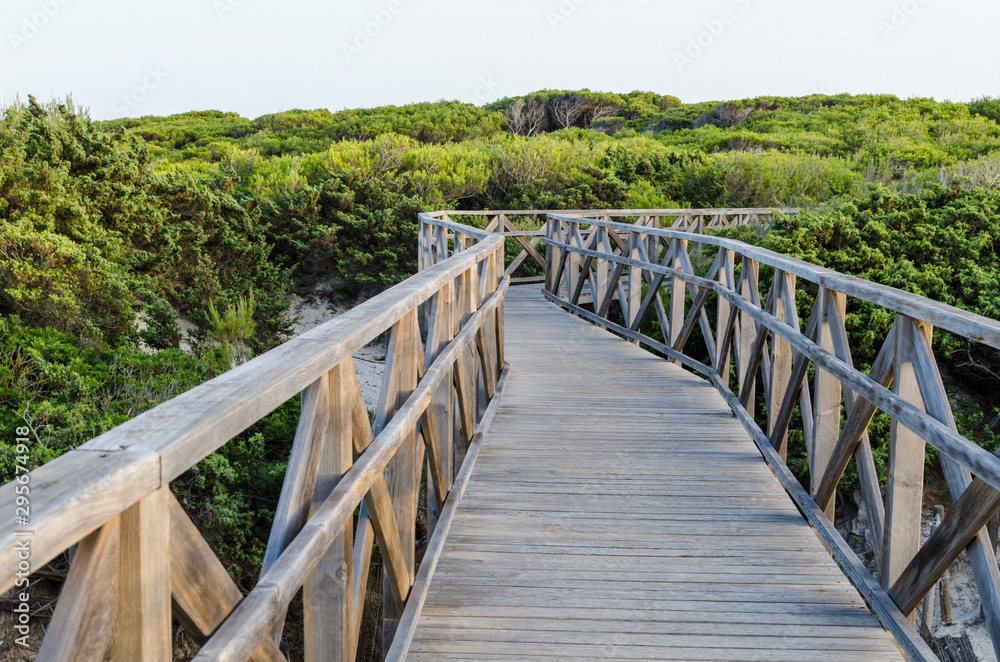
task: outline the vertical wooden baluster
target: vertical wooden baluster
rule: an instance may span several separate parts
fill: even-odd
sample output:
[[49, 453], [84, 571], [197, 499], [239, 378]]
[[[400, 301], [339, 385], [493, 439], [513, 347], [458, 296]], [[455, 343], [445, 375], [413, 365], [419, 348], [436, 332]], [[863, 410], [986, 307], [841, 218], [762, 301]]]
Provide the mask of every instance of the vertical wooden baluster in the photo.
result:
[[[463, 442], [461, 455], [464, 456], [464, 447], [470, 442], [475, 431], [478, 408], [478, 362], [474, 343], [468, 346], [461, 354], [455, 365], [456, 384], [459, 392], [459, 408], [461, 415], [461, 427]], [[477, 269], [471, 268], [459, 275], [459, 292], [457, 316], [458, 324], [455, 333], [464, 326], [473, 313], [479, 308], [478, 294]], [[459, 455], [456, 455], [456, 463], [459, 463]]]
[[[753, 358], [751, 354], [757, 338], [758, 331], [756, 322], [748, 315], [741, 313], [740, 318], [739, 351], [737, 367], [738, 386], [741, 394], [744, 389], [744, 381], [747, 377], [746, 372]], [[741, 267], [741, 284], [740, 293], [743, 298], [759, 307], [760, 303], [758, 284], [759, 270], [759, 263], [743, 256]], [[750, 383], [745, 387], [749, 389], [749, 397], [746, 408], [752, 417], [755, 407], [755, 375], [749, 375]]]
[[[925, 450], [925, 442], [920, 436], [893, 420], [891, 426], [889, 463], [881, 583], [887, 589], [893, 585], [919, 548]], [[913, 366], [913, 327], [925, 324], [899, 314], [897, 318], [896, 353], [894, 390], [902, 398], [923, 410], [923, 402]], [[912, 612], [909, 618], [913, 621]]]
[[[566, 258], [566, 276], [565, 280], [566, 286], [566, 296], [567, 300], [571, 300], [574, 293], [583, 277], [581, 272], [582, 258], [578, 252], [570, 251]], [[568, 237], [567, 242], [570, 246], [584, 248], [584, 242], [578, 223], [574, 222], [569, 224], [568, 229]]]
[[[688, 227], [688, 231], [695, 235], [699, 235], [703, 234], [704, 219], [702, 215], [698, 215], [697, 217], [691, 216]], [[696, 261], [700, 262], [702, 258], [702, 245], [699, 241], [695, 243], [694, 252]]]
[[[622, 302], [622, 307], [626, 320], [626, 327], [631, 328], [637, 322], [642, 300], [642, 292], [643, 270], [639, 267], [629, 266], [628, 271], [628, 280], [626, 295], [626, 301]], [[641, 261], [640, 245], [643, 235], [637, 232], [630, 232], [624, 255], [633, 260]], [[634, 339], [629, 342], [637, 345], [638, 341]]]
[[557, 295], [555, 291], [555, 278], [558, 267], [561, 260], [560, 249], [552, 245], [552, 241], [558, 241], [557, 234], [558, 223], [552, 218], [547, 216], [545, 223], [546, 251], [545, 278], [545, 290]]
[[[499, 376], [497, 339], [496, 332], [496, 321], [499, 310], [495, 309], [485, 318], [480, 335], [486, 354], [486, 361], [489, 367], [488, 374], [492, 383], [487, 385], [487, 391], [490, 396], [494, 393]], [[503, 273], [503, 262], [493, 258], [489, 258], [485, 261], [491, 266], [488, 272], [488, 280], [486, 285], [484, 301], [493, 295], [498, 290], [500, 277]], [[502, 258], [502, 253], [497, 253], [498, 257]], [[488, 406], [488, 401], [483, 403]]]
[[[772, 373], [770, 381], [770, 404], [768, 414], [768, 435], [772, 437], [779, 408], [784, 399], [792, 369], [792, 352], [790, 344], [777, 334], [772, 334]], [[774, 276], [774, 316], [779, 320], [797, 328], [798, 324], [795, 306], [795, 298], [796, 276], [777, 269]], [[775, 445], [783, 461], [787, 458], [787, 429]]]
[[163, 486], [120, 514], [120, 536], [117, 593], [118, 612], [108, 656], [112, 662], [169, 662], [172, 658], [172, 630], [169, 555], [169, 487]]
[[[817, 367], [815, 377], [815, 399], [814, 434], [813, 447], [810, 456], [810, 472], [812, 493], [815, 494], [826, 470], [840, 434], [842, 391], [841, 383], [836, 377]], [[819, 346], [832, 354], [835, 353], [832, 324], [843, 326], [846, 310], [846, 295], [826, 288], [821, 288], [816, 304], [821, 307], [820, 325], [817, 334]], [[834, 522], [835, 501], [831, 501], [824, 512], [830, 520]]]
[[[723, 384], [728, 386], [730, 382], [730, 343], [724, 342], [731, 311], [731, 304], [724, 297], [718, 296], [718, 303], [717, 324], [716, 329], [717, 349], [716, 370]], [[718, 280], [726, 289], [733, 290], [735, 285], [734, 270], [734, 252], [720, 247], [719, 251], [722, 256], [721, 266], [718, 275]]]
[[418, 219], [418, 272], [428, 268], [426, 256], [429, 252], [430, 248], [427, 233], [427, 227], [423, 221]]
[[[410, 577], [414, 577], [414, 561], [416, 493], [419, 488], [419, 468], [417, 464], [417, 444], [415, 430], [411, 430], [386, 469], [386, 478], [396, 520], [405, 563]], [[381, 429], [417, 387], [417, 357], [416, 344], [418, 340], [416, 312], [412, 311], [395, 324], [391, 333], [386, 362], [386, 372], [394, 371], [395, 379], [390, 379], [388, 373], [384, 379], [384, 389], [380, 397], [379, 419], [375, 422]], [[400, 617], [395, 604], [395, 599], [387, 573], [383, 573], [383, 651], [388, 651]], [[474, 274], [476, 270], [472, 268], [470, 272]]]
[[[497, 367], [496, 372], [498, 376], [502, 371], [505, 363], [505, 359], [503, 335], [504, 322], [503, 318], [504, 312], [504, 302], [502, 301], [498, 304], [494, 318]], [[504, 273], [503, 264], [505, 254], [501, 251], [497, 251], [498, 266], [497, 273], [500, 274]]]
[[[606, 260], [597, 258], [595, 261], [595, 268], [596, 278], [595, 283], [596, 291], [592, 292], [592, 297], [594, 309], [596, 311], [609, 286], [610, 270], [610, 263]], [[608, 243], [606, 227], [599, 227], [594, 230], [598, 233], [596, 239], [595, 250], [600, 252], [604, 250], [604, 246]]]
[[[353, 522], [347, 521], [336, 539], [310, 574], [304, 585], [304, 642], [306, 662], [347, 659], [356, 646], [353, 637]], [[353, 367], [347, 367], [348, 359], [331, 371], [325, 384], [329, 390], [329, 409], [326, 413], [328, 432], [321, 452], [318, 472], [312, 498], [312, 509], [318, 508], [353, 464], [353, 393], [348, 380], [355, 379]]]
[[[671, 283], [670, 318], [670, 346], [674, 347], [680, 337], [685, 318], [685, 308], [686, 282], [679, 278], [672, 278]], [[673, 244], [674, 248], [673, 259], [669, 266], [674, 269], [682, 272], [684, 263], [681, 254], [687, 255], [688, 240], [674, 239]]]
[[[490, 396], [492, 392], [485, 382], [490, 378], [486, 371], [490, 360], [490, 352], [485, 340], [485, 328], [481, 327], [476, 336], [476, 340], [470, 344], [477, 371], [477, 377], [476, 381], [477, 391], [476, 422], [480, 419], [485, 411]], [[481, 264], [478, 294], [476, 302], [476, 310], [488, 296], [490, 283], [493, 277], [492, 273], [495, 262], [491, 260], [483, 260]]]
[[[554, 289], [554, 293], [560, 297], [568, 296], [568, 292], [564, 293], [570, 278], [569, 273], [569, 260], [571, 253], [565, 248], [558, 251], [559, 260], [554, 265], [555, 272]], [[572, 240], [570, 230], [570, 225], [565, 221], [560, 220], [556, 222], [555, 234], [557, 241], [567, 244], [572, 244]]]
[[449, 257], [449, 250], [447, 238], [447, 230], [439, 225], [436, 229], [437, 238], [436, 240], [438, 261], [443, 261]]

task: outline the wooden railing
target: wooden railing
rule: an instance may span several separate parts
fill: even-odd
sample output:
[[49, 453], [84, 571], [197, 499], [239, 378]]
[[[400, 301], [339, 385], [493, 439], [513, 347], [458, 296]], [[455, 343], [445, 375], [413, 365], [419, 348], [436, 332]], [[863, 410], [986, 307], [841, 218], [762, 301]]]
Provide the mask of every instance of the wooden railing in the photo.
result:
[[[287, 608], [298, 589], [304, 588], [304, 638], [308, 659], [354, 659], [374, 540], [384, 561], [383, 606], [387, 659], [393, 659], [412, 632], [434, 563], [505, 381], [502, 312], [511, 269], [504, 270], [504, 237], [455, 222], [445, 213], [420, 214], [420, 274], [341, 316], [120, 426], [1, 488], [9, 504], [29, 486], [32, 521], [21, 530], [0, 531], [0, 591], [75, 546], [73, 562], [38, 660], [169, 660], [172, 616], [181, 621], [202, 646], [197, 660], [284, 660], [278, 647]], [[548, 215], [545, 226], [545, 294], [551, 301], [707, 377], [730, 404], [771, 467], [872, 609], [912, 660], [936, 659], [909, 621], [920, 600], [963, 550], [968, 552], [995, 648], [1000, 640], [1000, 575], [984, 525], [1000, 508], [1000, 460], [958, 434], [930, 343], [935, 328], [1000, 350], [1000, 322], [727, 239], [660, 226], [677, 210], [623, 210]], [[169, 489], [171, 481], [301, 391], [301, 415], [259, 582], [244, 598]], [[832, 525], [834, 490], [852, 460], [857, 470], [876, 550], [876, 580]], [[884, 307], [896, 319], [870, 371], [854, 368], [845, 325], [848, 298]], [[955, 505], [925, 543], [919, 544], [925, 442], [937, 448]], [[385, 375], [374, 424], [370, 424], [354, 372], [351, 354], [389, 330]], [[889, 475], [884, 503], [866, 429], [879, 409], [892, 419]], [[808, 451], [810, 486], [804, 489], [785, 464], [791, 421], [799, 419]], [[416, 572], [414, 523], [425, 455], [428, 526], [435, 529], [420, 571]], [[803, 331], [797, 288], [816, 298]], [[640, 331], [645, 320], [657, 320], [663, 337], [649, 337]], [[508, 212], [492, 212], [494, 226], [510, 234]], [[699, 276], [692, 255], [715, 259]], [[761, 269], [773, 280], [769, 292], [760, 296]]]
[[[543, 282], [544, 275], [524, 275], [528, 267], [535, 267], [529, 271], [544, 272], [545, 262], [540, 244], [545, 239], [545, 215], [552, 213], [571, 216], [581, 216], [609, 221], [626, 222], [653, 227], [663, 227], [701, 235], [712, 230], [748, 224], [762, 232], [768, 228], [775, 213], [796, 213], [795, 209], [748, 208], [744, 209], [562, 210], [443, 211], [420, 214], [419, 262], [421, 269], [448, 254], [448, 233], [458, 227], [465, 228], [459, 232], [466, 244], [477, 235], [471, 225], [475, 224], [480, 233], [502, 234], [510, 247], [521, 250], [508, 262], [506, 274], [512, 278], [512, 284]], [[465, 223], [457, 223], [454, 219], [460, 219]], [[445, 235], [437, 236], [443, 230]]]
[[[203, 646], [195, 660], [285, 660], [279, 648], [286, 610], [299, 589], [304, 588], [304, 646], [309, 660], [354, 660], [373, 545], [376, 539], [384, 567], [383, 597], [386, 648], [415, 580], [415, 522], [425, 454], [428, 527], [457, 496], [452, 486], [464, 453], [472, 457], [505, 382], [501, 303], [510, 281], [504, 274], [503, 238], [485, 235], [471, 247], [323, 325], [136, 418], [0, 488], [0, 499], [13, 505], [25, 493], [30, 500], [30, 523], [0, 531], [0, 593], [75, 545], [73, 561], [37, 660], [171, 661], [173, 617]], [[258, 584], [244, 597], [170, 490], [170, 482], [301, 391], [301, 413]], [[370, 426], [351, 355], [389, 330], [383, 383], [374, 423]], [[360, 504], [356, 533], [352, 516]]]
[[[1000, 459], [959, 434], [931, 345], [934, 328], [1000, 350], [1000, 323], [892, 288], [844, 275], [734, 240], [556, 214], [548, 216], [545, 296], [565, 309], [645, 346], [709, 379], [730, 404], [781, 481], [881, 621], [912, 659], [937, 659], [911, 626], [915, 608], [961, 553], [967, 550], [994, 647], [1000, 658], [1000, 581], [993, 544], [984, 526], [1000, 510]], [[875, 551], [877, 581], [833, 527], [834, 495], [850, 462], [856, 466]], [[881, 306], [895, 321], [868, 373], [854, 367], [845, 324], [849, 299]], [[920, 545], [926, 443], [937, 449], [954, 505], [939, 527]], [[884, 503], [867, 430], [878, 410], [891, 417], [890, 453]], [[793, 414], [802, 420], [810, 479], [809, 491], [801, 486], [785, 463]], [[697, 274], [690, 254], [697, 245], [714, 260], [704, 273]], [[799, 310], [796, 289], [809, 289], [815, 303], [810, 311]], [[654, 338], [639, 332], [646, 319], [657, 321], [663, 336]], [[762, 267], [773, 282], [768, 292], [759, 291]], [[585, 288], [594, 294], [590, 307], [579, 303]], [[806, 380], [810, 365], [814, 366], [814, 387]], [[714, 321], [706, 304], [715, 301]], [[804, 330], [799, 320], [809, 313]]]

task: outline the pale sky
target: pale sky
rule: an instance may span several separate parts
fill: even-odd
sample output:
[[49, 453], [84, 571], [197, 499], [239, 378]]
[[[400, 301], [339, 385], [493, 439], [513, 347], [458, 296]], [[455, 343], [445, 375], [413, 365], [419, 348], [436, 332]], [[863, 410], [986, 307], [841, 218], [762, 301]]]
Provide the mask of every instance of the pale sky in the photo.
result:
[[213, 109], [234, 111], [248, 117], [295, 108], [343, 109], [454, 98], [481, 103], [545, 88], [627, 92], [638, 88], [676, 96], [687, 102], [759, 96], [881, 92], [962, 101], [983, 95], [1000, 96], [1000, 50], [996, 45], [1000, 6], [995, 0], [720, 0], [701, 2], [618, 0], [507, 0], [489, 3], [466, 0], [165, 0], [4, 0], [0, 20], [0, 103], [32, 94], [43, 100], [71, 95], [97, 119]]

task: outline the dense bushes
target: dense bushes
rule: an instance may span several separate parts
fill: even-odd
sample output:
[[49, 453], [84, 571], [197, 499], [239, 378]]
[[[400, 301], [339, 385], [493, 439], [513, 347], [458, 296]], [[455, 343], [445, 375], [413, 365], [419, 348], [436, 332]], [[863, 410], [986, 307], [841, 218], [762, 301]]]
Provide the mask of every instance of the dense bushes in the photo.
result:
[[147, 313], [154, 324], [146, 335], [152, 346], [177, 346], [170, 309], [186, 316], [205, 332], [204, 306], [210, 299], [230, 300], [253, 289], [260, 301], [258, 347], [270, 346], [282, 339], [287, 325], [280, 316], [287, 305], [288, 276], [269, 260], [270, 246], [265, 243], [256, 202], [235, 190], [235, 179], [223, 170], [204, 177], [179, 173], [158, 175], [152, 172], [144, 142], [125, 130], [101, 131], [68, 104], [43, 107], [31, 99], [27, 105], [8, 108], [0, 122], [0, 247], [0, 313], [20, 316], [26, 323], [71, 333], [93, 343], [113, 345], [135, 337], [134, 324], [137, 315]]
[[275, 248], [274, 258], [281, 264], [296, 268], [296, 276], [299, 283], [314, 284], [321, 280], [332, 281], [336, 291], [352, 298], [364, 293], [370, 294], [405, 278], [416, 270], [416, 216], [420, 209], [420, 201], [403, 195], [392, 181], [361, 177], [357, 171], [346, 171], [313, 185], [307, 183], [296, 189], [278, 194], [266, 203], [263, 220], [269, 240]]

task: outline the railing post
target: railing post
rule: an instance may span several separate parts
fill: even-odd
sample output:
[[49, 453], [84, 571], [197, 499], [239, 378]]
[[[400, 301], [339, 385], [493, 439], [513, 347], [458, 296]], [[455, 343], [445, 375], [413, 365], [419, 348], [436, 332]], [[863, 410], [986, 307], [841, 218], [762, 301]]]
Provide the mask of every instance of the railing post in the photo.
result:
[[[887, 590], [893, 585], [919, 549], [923, 485], [923, 472], [926, 444], [923, 438], [893, 419], [891, 424], [889, 466], [886, 488], [886, 522], [884, 535], [881, 583]], [[897, 322], [894, 390], [900, 397], [924, 411], [923, 401], [913, 362], [914, 354], [913, 338], [914, 326], [923, 324], [903, 315], [897, 315]], [[911, 613], [909, 617], [912, 623], [915, 616]]]
[[553, 294], [557, 294], [554, 290], [554, 279], [560, 260], [560, 256], [559, 249], [552, 245], [552, 241], [557, 241], [556, 230], [556, 221], [547, 215], [545, 223], [546, 251], [545, 278], [545, 289]]
[[[623, 311], [626, 315], [626, 326], [631, 329], [637, 323], [642, 301], [642, 291], [643, 271], [642, 267], [629, 266], [629, 279], [627, 291], [627, 302], [623, 302]], [[625, 253], [631, 260], [641, 261], [640, 243], [642, 235], [637, 232], [630, 232]], [[632, 344], [638, 344], [637, 340], [631, 340]]]
[[169, 662], [172, 658], [172, 632], [169, 551], [169, 486], [164, 486], [153, 492], [122, 513], [120, 517], [120, 535], [117, 595], [118, 613], [107, 658], [113, 662]]
[[[454, 474], [454, 455], [453, 450], [454, 428], [454, 404], [453, 369], [449, 369], [448, 376], [435, 392], [432, 399], [431, 413], [435, 418], [435, 430], [438, 436], [437, 440], [425, 440], [430, 450], [435, 443], [441, 455], [440, 459], [443, 475], [444, 493], [438, 495], [429, 465], [427, 486], [428, 534], [433, 530], [433, 522], [438, 514], [437, 507], [443, 501], [451, 487]], [[456, 328], [454, 287], [445, 286], [432, 298], [431, 317], [425, 352], [425, 362], [428, 367], [454, 337]], [[434, 459], [428, 453], [428, 464]]]
[[[842, 386], [837, 378], [818, 367], [815, 374], [813, 444], [810, 454], [810, 472], [812, 487], [811, 494], [816, 494], [836, 446], [840, 433], [842, 393]], [[819, 346], [832, 354], [836, 353], [834, 345], [834, 328], [843, 328], [846, 311], [846, 294], [821, 287], [815, 305], [820, 306], [817, 338]], [[832, 499], [824, 512], [833, 523], [835, 511], [835, 503]]]
[[[740, 319], [739, 351], [737, 359], [737, 374], [739, 391], [742, 395], [747, 388], [749, 392], [746, 408], [752, 417], [755, 407], [755, 375], [747, 375], [746, 373], [754, 359], [751, 355], [756, 344], [758, 330], [757, 324], [750, 315], [740, 312]], [[745, 299], [760, 308], [760, 302], [758, 281], [759, 273], [759, 263], [743, 256], [741, 267], [741, 282], [740, 295]], [[748, 384], [744, 384], [746, 379], [750, 380]]]
[[[410, 431], [385, 471], [389, 495], [396, 522], [406, 575], [412, 579], [414, 570], [415, 520], [421, 468], [418, 464], [416, 434], [416, 429]], [[377, 425], [383, 426], [402, 405], [417, 386], [417, 348], [416, 343], [420, 342], [415, 311], [410, 311], [392, 329], [386, 357], [386, 366]], [[396, 599], [389, 574], [386, 570], [383, 574], [383, 651], [388, 652], [401, 615], [396, 606]], [[476, 270], [473, 266], [469, 271], [474, 274]]]
[[[792, 375], [792, 349], [788, 341], [776, 334], [772, 334], [771, 354], [771, 369], [767, 435], [774, 437], [777, 417]], [[795, 302], [796, 276], [776, 269], [773, 281], [773, 315], [779, 320], [798, 330], [798, 321]], [[780, 437], [771, 439], [783, 462], [787, 459], [787, 428], [782, 432]]]
[[[687, 285], [683, 279], [677, 278], [671, 278], [670, 318], [670, 346], [675, 347], [681, 333], [685, 318], [685, 300]], [[673, 257], [669, 267], [682, 272], [684, 265], [682, 253], [686, 256], [688, 248], [688, 240], [674, 239], [672, 243]]]
[[[353, 611], [353, 525], [349, 520], [339, 532], [338, 536], [309, 576], [304, 586], [304, 636], [305, 658], [308, 662], [348, 659], [355, 648], [352, 625]], [[352, 415], [353, 393], [347, 380], [355, 378], [353, 369], [348, 369], [348, 358], [310, 388], [327, 387], [329, 410], [324, 412], [322, 422], [324, 441], [320, 456], [319, 469], [312, 498], [312, 509], [316, 508], [326, 499], [353, 464], [353, 422]]]
[[[724, 385], [728, 386], [730, 382], [730, 361], [731, 353], [730, 348], [731, 342], [726, 342], [727, 337], [731, 338], [734, 332], [729, 329], [732, 305], [725, 297], [719, 296], [716, 331], [716, 347], [717, 353], [715, 365], [716, 371]], [[721, 260], [718, 275], [718, 281], [725, 289], [734, 290], [734, 251], [728, 249], [720, 248]]]

